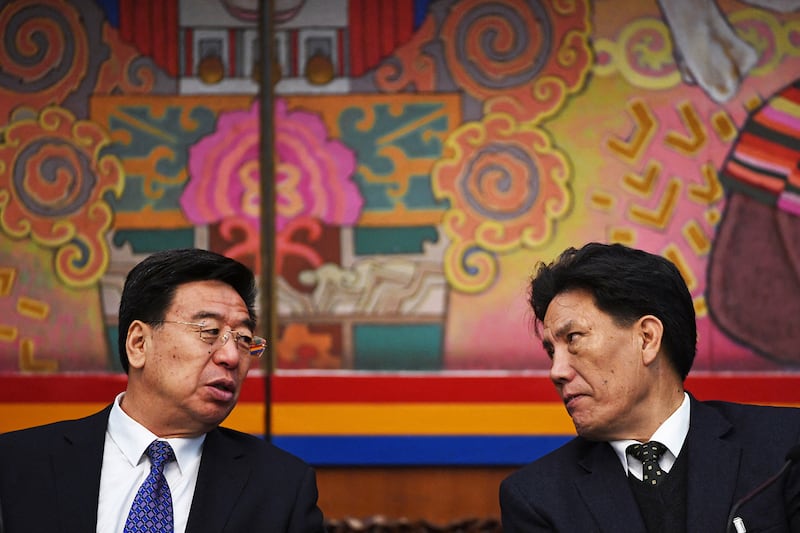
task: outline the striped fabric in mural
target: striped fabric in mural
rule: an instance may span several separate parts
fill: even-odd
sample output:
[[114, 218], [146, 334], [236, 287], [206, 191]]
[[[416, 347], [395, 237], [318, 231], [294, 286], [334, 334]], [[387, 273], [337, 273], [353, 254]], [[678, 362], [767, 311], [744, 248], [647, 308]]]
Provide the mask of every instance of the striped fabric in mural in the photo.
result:
[[800, 216], [800, 79], [771, 97], [748, 118], [720, 173], [720, 178], [724, 185], [731, 190], [740, 192], [792, 214]]

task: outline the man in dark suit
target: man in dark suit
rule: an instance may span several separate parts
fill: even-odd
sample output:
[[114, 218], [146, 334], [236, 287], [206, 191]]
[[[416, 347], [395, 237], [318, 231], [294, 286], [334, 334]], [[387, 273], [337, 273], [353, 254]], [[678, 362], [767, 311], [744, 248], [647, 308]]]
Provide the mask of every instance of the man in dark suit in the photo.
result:
[[682, 388], [696, 353], [696, 325], [692, 298], [677, 268], [665, 258], [623, 246], [591, 243], [578, 250], [570, 247], [553, 264], [540, 263], [531, 285], [530, 302], [536, 317], [537, 332], [551, 361], [550, 375], [579, 435], [560, 448], [517, 471], [501, 482], [500, 499], [504, 532], [604, 532], [613, 533], [666, 532], [720, 533], [730, 531], [800, 532], [800, 468], [789, 466], [780, 477], [750, 497], [745, 497], [785, 466], [786, 455], [800, 456], [800, 409], [698, 401]]
[[254, 336], [256, 284], [252, 272], [236, 261], [205, 250], [187, 249], [154, 253], [131, 270], [125, 283], [119, 309], [119, 345], [122, 364], [128, 375], [128, 387], [105, 410], [88, 417], [0, 435], [0, 521], [6, 533], [103, 532], [271, 532], [316, 533], [324, 531], [322, 514], [317, 505], [317, 490], [314, 471], [297, 458], [256, 437], [218, 426], [235, 406], [250, 363], [264, 352], [266, 340]]

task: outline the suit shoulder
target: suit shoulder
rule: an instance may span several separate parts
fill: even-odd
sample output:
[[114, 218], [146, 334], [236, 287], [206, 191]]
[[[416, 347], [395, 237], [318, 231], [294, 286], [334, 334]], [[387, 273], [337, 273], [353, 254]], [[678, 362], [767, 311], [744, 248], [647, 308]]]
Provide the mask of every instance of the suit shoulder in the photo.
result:
[[777, 424], [800, 424], [800, 409], [791, 407], [756, 405], [714, 400], [702, 402], [702, 404], [717, 410], [736, 427], [742, 426], [751, 427], [773, 427]]
[[288, 469], [303, 470], [310, 468], [308, 464], [298, 457], [278, 447], [262, 438], [250, 434], [224, 427], [220, 427], [218, 430], [221, 437], [235, 443], [245, 452], [252, 454], [260, 461], [269, 463], [273, 469], [278, 465]]
[[767, 457], [773, 457], [775, 465], [780, 461], [791, 447], [800, 443], [800, 409], [796, 408], [744, 404], [719, 401], [701, 402], [704, 407], [711, 408], [730, 425], [726, 436], [736, 441], [751, 455], [759, 461]]
[[578, 463], [591, 447], [599, 444], [577, 437], [517, 470], [508, 476], [502, 483], [513, 484], [521, 482], [527, 485], [532, 477], [541, 480], [552, 479], [564, 479], [569, 471], [578, 468]]
[[55, 441], [54, 437], [73, 433], [90, 431], [90, 428], [96, 427], [98, 431], [104, 432], [108, 414], [106, 409], [98, 413], [79, 419], [59, 421], [43, 425], [7, 432], [0, 435], [0, 449], [24, 449], [31, 451], [38, 449], [48, 448]]

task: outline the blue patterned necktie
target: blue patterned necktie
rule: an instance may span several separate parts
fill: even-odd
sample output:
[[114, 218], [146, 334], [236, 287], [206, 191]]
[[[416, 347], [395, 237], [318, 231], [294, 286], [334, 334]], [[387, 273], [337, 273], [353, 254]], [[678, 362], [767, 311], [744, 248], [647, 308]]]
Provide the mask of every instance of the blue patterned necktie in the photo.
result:
[[132, 504], [124, 529], [124, 533], [174, 533], [173, 517], [172, 496], [168, 485], [163, 473], [164, 467], [171, 461], [175, 460], [174, 452], [169, 443], [165, 441], [155, 440], [150, 444], [145, 452], [151, 462], [151, 471], [140, 487]]

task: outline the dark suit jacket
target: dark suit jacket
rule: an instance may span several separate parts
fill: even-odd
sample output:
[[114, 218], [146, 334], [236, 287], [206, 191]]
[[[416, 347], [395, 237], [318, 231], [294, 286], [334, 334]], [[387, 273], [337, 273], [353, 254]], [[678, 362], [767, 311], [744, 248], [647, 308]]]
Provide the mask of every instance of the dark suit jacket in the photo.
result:
[[[188, 519], [187, 533], [239, 533], [262, 532], [318, 533], [324, 531], [322, 514], [317, 505], [317, 489], [314, 471], [299, 459], [254, 436], [220, 427], [206, 435], [196, 487]], [[109, 406], [101, 412], [83, 419], [62, 422], [0, 435], [0, 498], [5, 533], [93, 533], [96, 529], [97, 507], [106, 427], [110, 410]]]
[[[789, 449], [800, 442], [800, 409], [752, 406], [723, 402], [699, 402], [691, 397], [690, 427], [682, 454], [688, 452], [687, 533], [725, 533], [727, 515], [734, 503], [780, 470]], [[643, 533], [645, 527], [624, 471], [617, 456], [609, 444], [577, 438], [509, 476], [501, 483], [500, 496], [504, 533], [571, 532]], [[794, 466], [783, 480], [741, 507], [737, 515], [743, 518], [748, 532], [800, 533], [800, 467]]]

